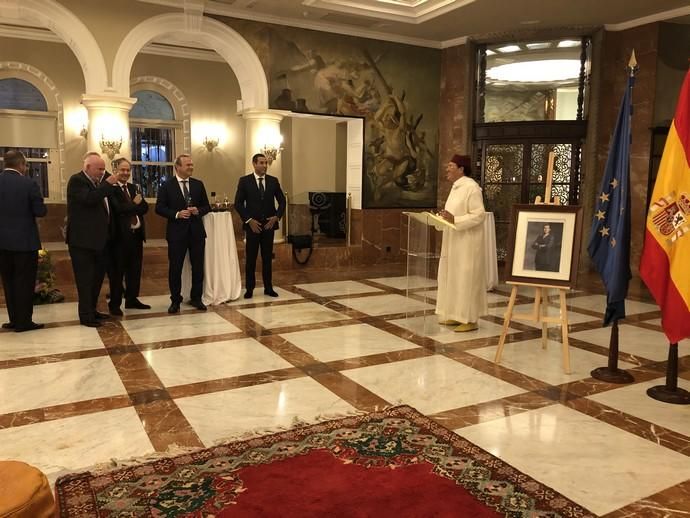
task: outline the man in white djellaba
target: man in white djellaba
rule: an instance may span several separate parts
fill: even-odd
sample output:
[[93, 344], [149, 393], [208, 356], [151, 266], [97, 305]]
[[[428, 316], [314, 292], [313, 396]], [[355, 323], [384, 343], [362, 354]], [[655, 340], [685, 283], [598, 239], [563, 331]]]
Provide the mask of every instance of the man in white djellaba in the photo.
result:
[[438, 272], [438, 289], [436, 311], [441, 324], [456, 326], [454, 331], [459, 332], [473, 331], [478, 329], [478, 318], [487, 313], [487, 303], [485, 279], [484, 234], [483, 225], [485, 214], [481, 189], [475, 180], [469, 177], [471, 173], [471, 157], [455, 154], [446, 166], [446, 179], [453, 183], [444, 208], [439, 215], [454, 226], [453, 228], [444, 227], [441, 255]]

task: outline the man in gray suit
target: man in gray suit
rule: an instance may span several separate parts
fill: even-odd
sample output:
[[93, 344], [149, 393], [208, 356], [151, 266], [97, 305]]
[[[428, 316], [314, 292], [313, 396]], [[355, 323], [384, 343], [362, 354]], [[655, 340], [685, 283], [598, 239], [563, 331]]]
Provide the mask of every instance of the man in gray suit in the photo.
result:
[[44, 324], [37, 324], [32, 321], [33, 307], [33, 298], [38, 262], [38, 251], [41, 247], [38, 230], [35, 218], [45, 216], [47, 211], [38, 185], [25, 175], [27, 168], [26, 157], [19, 151], [7, 151], [3, 157], [4, 169], [0, 174], [0, 251], [0, 269], [9, 319], [9, 322], [2, 324], [2, 328], [13, 329], [16, 333], [42, 328]]

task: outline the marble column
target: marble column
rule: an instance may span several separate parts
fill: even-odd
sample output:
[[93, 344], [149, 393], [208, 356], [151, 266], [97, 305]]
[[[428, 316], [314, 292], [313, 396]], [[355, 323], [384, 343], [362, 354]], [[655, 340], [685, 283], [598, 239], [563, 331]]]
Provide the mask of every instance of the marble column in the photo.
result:
[[[84, 94], [81, 101], [88, 111], [88, 150], [100, 152], [106, 163], [106, 169], [110, 171], [110, 162], [117, 157], [124, 157], [131, 158], [130, 130], [129, 125], [129, 113], [137, 98], [120, 97], [107, 95], [89, 94]], [[109, 148], [103, 147], [102, 143], [109, 143], [114, 144]]]

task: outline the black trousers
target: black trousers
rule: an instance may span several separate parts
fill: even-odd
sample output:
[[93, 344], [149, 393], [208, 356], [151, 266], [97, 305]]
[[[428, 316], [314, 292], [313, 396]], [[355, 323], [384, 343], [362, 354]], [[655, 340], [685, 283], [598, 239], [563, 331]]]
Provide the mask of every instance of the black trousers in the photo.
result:
[[[108, 252], [108, 276], [110, 284], [110, 299], [109, 306], [119, 308], [122, 302], [123, 296], [126, 301], [132, 301], [138, 298], [140, 290], [143, 256], [143, 240], [140, 232], [136, 231], [125, 239], [116, 240], [111, 243]], [[125, 288], [123, 291], [123, 279], [125, 283]]]
[[259, 250], [261, 250], [262, 266], [262, 277], [265, 290], [272, 289], [272, 260], [274, 236], [275, 230], [262, 230], [259, 234], [255, 233], [250, 230], [246, 230], [246, 261], [245, 265], [246, 285], [246, 290], [254, 290], [256, 282], [255, 277], [256, 263]]
[[33, 305], [33, 297], [36, 279], [38, 259], [38, 251], [14, 251], [0, 250], [0, 274], [2, 280], [9, 320], [17, 329], [26, 328], [32, 323]]
[[185, 255], [189, 252], [192, 274], [192, 285], [190, 295], [190, 300], [200, 301], [203, 293], [204, 267], [205, 238], [197, 239], [188, 238], [182, 240], [168, 241], [169, 279], [170, 298], [173, 303], [181, 303], [183, 299], [181, 292], [181, 278]]
[[105, 274], [106, 258], [104, 250], [94, 250], [73, 246], [69, 246], [69, 250], [78, 293], [78, 311], [80, 322], [87, 322], [94, 321], [99, 296]]

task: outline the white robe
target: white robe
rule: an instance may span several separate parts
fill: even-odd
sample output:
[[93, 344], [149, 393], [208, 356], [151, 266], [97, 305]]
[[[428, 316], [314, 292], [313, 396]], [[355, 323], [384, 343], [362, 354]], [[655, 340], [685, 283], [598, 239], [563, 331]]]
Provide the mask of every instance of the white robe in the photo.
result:
[[484, 236], [483, 225], [485, 214], [481, 189], [473, 179], [463, 176], [454, 182], [444, 208], [454, 216], [454, 229], [444, 228], [442, 246], [438, 275], [438, 289], [436, 311], [441, 320], [455, 320], [462, 323], [477, 322], [478, 317], [487, 313], [486, 283], [485, 278]]

